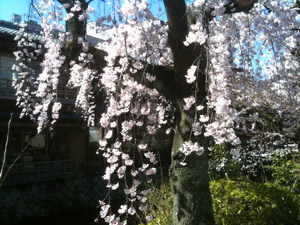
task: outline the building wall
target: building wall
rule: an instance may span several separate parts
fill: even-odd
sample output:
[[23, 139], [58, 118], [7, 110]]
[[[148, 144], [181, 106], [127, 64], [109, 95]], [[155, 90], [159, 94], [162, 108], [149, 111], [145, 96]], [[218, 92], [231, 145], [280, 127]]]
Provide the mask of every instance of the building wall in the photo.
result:
[[81, 130], [78, 128], [68, 129], [69, 140], [70, 158], [72, 159], [76, 157], [79, 168], [81, 168], [86, 167], [87, 159], [87, 134], [85, 130]]

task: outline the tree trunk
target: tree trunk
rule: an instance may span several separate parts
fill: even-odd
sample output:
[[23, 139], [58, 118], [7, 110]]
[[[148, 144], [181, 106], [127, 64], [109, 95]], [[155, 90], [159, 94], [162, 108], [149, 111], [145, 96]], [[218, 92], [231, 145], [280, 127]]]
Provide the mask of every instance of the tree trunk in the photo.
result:
[[74, 17], [73, 17], [67, 21], [66, 22], [66, 31], [70, 33], [70, 34], [73, 39], [73, 40], [77, 40], [80, 37], [84, 39], [86, 38], [86, 20], [80, 21], [78, 19], [79, 14], [77, 11], [75, 14], [74, 12]]
[[74, 5], [75, 0], [58, 0], [58, 2], [62, 5], [67, 3], [70, 4], [70, 7], [66, 8], [67, 13], [72, 13], [75, 15], [67, 21], [66, 22], [66, 31], [69, 32], [72, 38], [77, 41], [78, 38], [81, 37], [85, 39], [86, 33], [86, 27], [87, 23], [86, 19], [85, 19], [81, 21], [78, 19], [79, 15], [80, 15], [87, 9], [90, 2], [89, 0], [88, 2], [85, 0], [79, 0], [79, 1], [81, 4], [81, 9], [78, 13], [78, 11], [72, 12], [71, 9]]
[[173, 225], [211, 225], [215, 224], [212, 204], [212, 200], [209, 188], [208, 167], [207, 144], [207, 138], [203, 135], [198, 138], [198, 142], [205, 150], [203, 154], [199, 156], [194, 153], [186, 158], [186, 165], [182, 166], [180, 163], [183, 159], [183, 155], [179, 150], [183, 143], [185, 141], [189, 140], [191, 124], [194, 118], [186, 113], [185, 111], [181, 110], [177, 116], [177, 121], [173, 143], [172, 154], [172, 162], [170, 170], [171, 187], [173, 196]]

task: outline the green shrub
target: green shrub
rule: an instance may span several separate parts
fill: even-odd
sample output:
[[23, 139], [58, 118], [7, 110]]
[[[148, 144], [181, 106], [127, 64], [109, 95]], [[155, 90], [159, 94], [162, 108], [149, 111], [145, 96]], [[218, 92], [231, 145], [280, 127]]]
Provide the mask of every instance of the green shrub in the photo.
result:
[[[222, 180], [212, 181], [210, 187], [213, 198], [213, 202], [215, 213], [216, 224], [233, 225], [273, 225], [291, 225], [300, 224], [300, 196], [290, 192], [288, 188], [280, 186], [276, 184], [268, 183], [265, 184], [246, 181], [241, 182]], [[159, 188], [155, 188], [150, 195], [151, 213], [154, 217], [154, 220], [148, 223], [148, 225], [171, 225], [172, 202], [172, 198], [169, 186], [166, 184]]]
[[290, 190], [298, 194], [300, 193], [300, 157], [298, 153], [297, 154], [293, 154], [291, 158], [275, 158], [273, 163], [270, 165], [265, 166], [265, 168], [271, 172], [273, 180], [273, 182], [279, 185], [286, 186], [290, 188]]
[[264, 184], [246, 181], [242, 182], [220, 180], [211, 182], [211, 190], [213, 198], [213, 203], [215, 212], [216, 224], [230, 224], [235, 225], [245, 224], [270, 225], [274, 224], [283, 225], [289, 225], [300, 224], [300, 205], [299, 196], [293, 194], [286, 188], [275, 184], [269, 183]]
[[148, 222], [147, 225], [160, 225], [158, 224], [165, 225], [171, 225], [172, 223], [172, 196], [170, 190], [169, 184], [167, 183], [165, 184], [160, 185], [162, 186], [152, 188], [152, 190], [148, 197], [150, 210], [150, 214], [152, 215], [154, 219], [153, 220]]

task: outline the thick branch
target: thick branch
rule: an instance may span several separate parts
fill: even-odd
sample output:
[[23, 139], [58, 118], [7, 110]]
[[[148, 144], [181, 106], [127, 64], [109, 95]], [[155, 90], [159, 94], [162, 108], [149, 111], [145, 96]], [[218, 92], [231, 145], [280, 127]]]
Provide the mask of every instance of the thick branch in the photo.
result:
[[[86, 19], [85, 19], [81, 21], [77, 18], [83, 13], [84, 9], [85, 11], [88, 7], [88, 3], [89, 5], [90, 1], [86, 2], [85, 0], [79, 0], [81, 4], [81, 10], [78, 12], [72, 12], [75, 15], [67, 21], [66, 22], [66, 31], [70, 33], [72, 37], [76, 40], [78, 37], [82, 37], [85, 38], [86, 34]], [[63, 5], [64, 4], [68, 3], [70, 4], [70, 8], [66, 8], [67, 13], [71, 13], [71, 8], [74, 5], [73, 0], [58, 0], [59, 3]]]
[[[174, 70], [168, 68], [164, 66], [162, 66], [147, 64], [146, 66], [145, 64], [145, 69], [137, 72], [138, 73], [132, 74], [132, 76], [135, 81], [146, 86], [147, 88], [156, 89], [157, 91], [165, 96], [171, 101], [173, 100], [173, 91], [170, 89], [173, 87], [174, 83]], [[155, 76], [156, 78], [155, 80], [151, 82], [147, 79], [146, 78], [146, 73], [148, 73]]]
[[225, 7], [226, 9], [224, 13], [225, 14], [229, 14], [239, 12], [249, 12], [249, 10], [251, 10], [255, 2], [256, 4], [257, 0], [231, 0]]
[[194, 43], [189, 46], [185, 46], [183, 43], [185, 40], [188, 33], [188, 22], [187, 18], [186, 5], [184, 0], [164, 0], [168, 21], [169, 26], [168, 41], [170, 45], [174, 60], [175, 76], [175, 83], [174, 88], [175, 92], [173, 94], [177, 98], [181, 99], [189, 94], [191, 90], [191, 85], [187, 84], [185, 76], [189, 67], [193, 64], [202, 51], [200, 50], [200, 46]]
[[184, 0], [164, 0], [168, 21], [169, 27], [169, 43], [174, 56], [176, 56], [178, 52], [184, 45], [183, 46], [183, 41], [184, 41], [188, 32], [188, 26], [186, 10], [186, 5]]
[[[255, 3], [259, 1], [257, 0], [230, 0], [229, 3], [224, 6], [225, 8], [224, 14], [231, 14], [239, 12], [248, 12], [253, 8], [254, 4]], [[216, 17], [213, 14], [214, 9], [211, 9], [208, 13], [208, 18], [210, 22], [212, 20]]]
[[225, 6], [225, 10], [224, 14], [230, 14], [240, 12], [249, 12], [253, 7], [255, 2], [256, 4], [257, 0], [230, 0], [228, 4], [226, 5]]

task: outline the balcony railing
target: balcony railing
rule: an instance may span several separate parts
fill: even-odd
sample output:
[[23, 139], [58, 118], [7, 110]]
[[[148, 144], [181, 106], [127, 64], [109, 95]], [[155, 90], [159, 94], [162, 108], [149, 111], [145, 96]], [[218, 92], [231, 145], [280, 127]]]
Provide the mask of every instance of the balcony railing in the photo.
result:
[[58, 85], [57, 90], [57, 94], [58, 98], [61, 98], [65, 100], [70, 100], [75, 101], [77, 94], [78, 91], [76, 89], [72, 89], [68, 88], [67, 87], [62, 85]]
[[[73, 175], [77, 172], [77, 159], [68, 159], [66, 160], [59, 160], [49, 161], [35, 162], [19, 163], [15, 164], [13, 168], [9, 172], [8, 176], [4, 184], [7, 185], [39, 181], [50, 180], [69, 177]], [[8, 166], [6, 166], [4, 171], [7, 171]]]
[[[15, 90], [12, 86], [12, 81], [9, 79], [0, 78], [0, 98], [10, 97], [15, 97]], [[73, 101], [76, 99], [77, 91], [78, 90], [71, 89], [67, 87], [64, 85], [58, 85], [57, 92], [57, 96], [60, 100], [61, 99], [68, 101]]]

